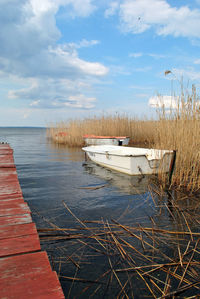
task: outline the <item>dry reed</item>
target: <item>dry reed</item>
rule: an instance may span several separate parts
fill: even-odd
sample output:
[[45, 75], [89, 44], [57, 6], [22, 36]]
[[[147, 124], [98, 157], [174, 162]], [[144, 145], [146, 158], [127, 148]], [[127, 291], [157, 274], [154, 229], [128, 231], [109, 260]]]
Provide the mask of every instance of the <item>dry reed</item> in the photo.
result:
[[173, 177], [173, 185], [179, 188], [183, 188], [191, 192], [197, 192], [200, 188], [200, 165], [199, 161], [200, 157], [200, 142], [199, 144], [200, 136], [200, 102], [196, 92], [196, 89], [193, 85], [191, 93], [182, 90], [180, 97], [176, 97], [176, 109], [171, 109], [167, 110], [164, 105], [158, 112], [159, 118], [156, 129], [156, 135], [154, 139], [154, 143], [155, 147], [165, 149], [172, 149], [177, 151], [176, 168], [175, 174]]
[[[84, 145], [83, 135], [88, 134], [114, 136], [130, 136], [130, 145], [137, 146], [174, 150], [178, 151], [177, 152], [176, 168], [172, 180], [172, 186], [180, 189], [182, 188], [190, 192], [197, 192], [200, 188], [200, 153], [199, 149], [200, 145], [200, 103], [199, 98], [196, 92], [196, 89], [193, 85], [191, 92], [183, 89], [181, 84], [181, 91], [179, 97], [173, 97], [177, 100], [176, 107], [168, 109], [164, 105], [158, 109], [158, 120], [139, 120], [123, 115], [118, 114], [91, 118], [82, 120], [72, 120], [50, 125], [46, 132], [53, 142], [66, 144], [68, 146], [76, 146], [80, 147]], [[166, 186], [168, 178], [164, 175], [160, 175], [159, 179], [163, 186]]]
[[153, 144], [156, 126], [154, 121], [132, 119], [126, 115], [117, 115], [111, 115], [98, 117], [94, 117], [89, 119], [79, 120], [72, 120], [55, 124], [50, 124], [47, 130], [47, 136], [52, 139], [53, 142], [65, 144], [70, 147], [80, 147], [84, 145], [84, 141], [83, 136], [89, 134], [93, 134], [99, 136], [129, 136], [131, 139], [130, 144], [143, 146], [148, 147]]
[[38, 229], [40, 236], [41, 242], [56, 242], [58, 251], [63, 255], [58, 258], [54, 258], [54, 265], [59, 268], [60, 279], [64, 284], [68, 283], [69, 297], [78, 298], [90, 298], [96, 295], [100, 298], [143, 298], [147, 297], [154, 298], [174, 298], [183, 294], [185, 299], [192, 295], [194, 298], [198, 298], [200, 291], [200, 282], [199, 278], [200, 264], [199, 260], [200, 250], [199, 234], [195, 228], [199, 220], [199, 210], [198, 199], [188, 198], [189, 203], [186, 208], [185, 201], [180, 197], [174, 197], [168, 198], [167, 204], [168, 208], [163, 204], [160, 208], [160, 197], [153, 190], [152, 194], [157, 211], [161, 210], [161, 214], [167, 212], [170, 216], [169, 209], [173, 215], [173, 224], [171, 229], [164, 227], [160, 222], [156, 212], [153, 221], [154, 225], [149, 227], [140, 224], [136, 226], [119, 223], [115, 220], [83, 221], [76, 216], [65, 203], [63, 203], [65, 208], [75, 219], [79, 225], [72, 228], [59, 228], [52, 224], [52, 228], [46, 229]]

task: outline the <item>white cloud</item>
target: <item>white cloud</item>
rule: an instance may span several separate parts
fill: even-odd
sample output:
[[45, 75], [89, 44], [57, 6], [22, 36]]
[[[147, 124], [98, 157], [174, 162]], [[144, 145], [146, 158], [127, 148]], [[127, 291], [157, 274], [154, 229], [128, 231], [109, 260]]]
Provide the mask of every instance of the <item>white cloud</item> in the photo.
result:
[[134, 71], [137, 72], [148, 72], [152, 70], [152, 67], [150, 66], [143, 66], [145, 67], [135, 68]]
[[96, 102], [96, 98], [92, 97], [87, 97], [82, 94], [75, 96], [70, 96], [68, 100], [65, 104], [67, 106], [73, 107], [82, 108], [90, 109], [94, 107], [94, 103]]
[[134, 96], [137, 98], [147, 98], [148, 96], [148, 94], [144, 93], [139, 93]]
[[194, 62], [194, 64], [200, 64], [200, 59], [196, 59]]
[[81, 40], [80, 42], [76, 43], [69, 43], [68, 45], [75, 49], [83, 48], [86, 47], [90, 47], [96, 45], [100, 43], [100, 41], [96, 40], [91, 40], [89, 41], [85, 39]]
[[70, 2], [72, 6], [74, 11], [74, 15], [77, 16], [86, 17], [88, 16], [96, 10], [96, 7], [93, 3], [92, 5], [93, 0], [70, 0]]
[[184, 80], [199, 81], [200, 79], [200, 73], [199, 71], [195, 71], [193, 68], [179, 69], [174, 68], [173, 70], [172, 68], [172, 74], [174, 74], [177, 79], [180, 80], [183, 78]]
[[50, 0], [30, 0], [30, 2], [33, 8], [34, 13], [37, 15], [43, 14], [45, 12], [51, 10], [58, 11], [59, 7], [63, 7], [63, 8], [67, 7], [67, 13], [72, 17], [86, 17], [90, 15], [96, 8], [96, 6], [91, 2], [95, 2], [92, 0], [58, 0], [54, 1]]
[[30, 106], [38, 106], [40, 102], [40, 100], [36, 100], [32, 102], [31, 101]]
[[111, 16], [115, 14], [119, 7], [119, 1], [114, 1], [109, 4], [109, 8], [107, 8], [105, 12], [105, 16], [106, 18]]
[[[43, 56], [44, 62], [46, 59], [46, 65], [48, 62], [48, 74], [50, 71], [54, 74], [54, 63], [56, 62], [59, 67], [59, 71], [62, 71], [62, 76], [64, 77], [70, 73], [73, 77], [74, 72], [77, 78], [78, 74], [81, 78], [82, 75], [91, 75], [102, 76], [107, 74], [108, 70], [108, 68], [97, 62], [90, 62], [83, 60], [78, 57], [78, 53], [74, 50], [68, 49], [68, 45], [62, 46], [61, 45], [54, 48], [49, 48], [48, 56], [44, 57]], [[50, 62], [50, 66], [49, 68], [49, 64]]]
[[176, 109], [178, 106], [178, 97], [170, 96], [153, 96], [155, 97], [151, 97], [148, 102], [149, 106], [155, 108], [161, 108], [172, 109]]
[[129, 57], [137, 58], [143, 56], [143, 54], [139, 52], [137, 53], [131, 53], [130, 52]]
[[[154, 29], [157, 34], [166, 36], [168, 35], [172, 35], [176, 37], [180, 36], [184, 37], [195, 38], [200, 38], [200, 9], [191, 9], [187, 6], [183, 6], [179, 7], [172, 6], [165, 0], [122, 0], [119, 6], [118, 11], [120, 19], [121, 25], [121, 29], [125, 32], [129, 32], [135, 34], [142, 33], [150, 29]], [[110, 6], [111, 12], [112, 10], [112, 6]], [[117, 7], [114, 12], [112, 13], [116, 12]]]
[[138, 58], [143, 56], [147, 56], [151, 57], [155, 59], [159, 59], [166, 58], [166, 55], [160, 54], [153, 54], [155, 53], [146, 54], [139, 52], [134, 52], [136, 53], [131, 53], [130, 52], [129, 57]]
[[160, 54], [149, 54], [147, 55], [155, 59], [161, 59], [166, 58], [166, 55]]
[[[87, 41], [85, 38], [76, 44], [70, 43], [62, 45], [58, 43], [61, 33], [57, 27], [56, 22], [56, 16], [60, 8], [65, 9], [74, 16], [85, 17], [94, 11], [95, 7], [92, 0], [59, 0], [55, 1], [49, 0], [13, 0], [0, 2], [0, 24], [1, 28], [0, 35], [0, 62], [1, 76], [5, 78], [16, 77], [19, 81], [23, 79], [23, 88], [14, 88], [8, 92], [8, 97], [15, 99], [19, 98], [27, 100], [32, 107], [39, 107], [52, 107], [52, 101], [59, 98], [61, 102], [66, 97], [83, 94], [87, 94], [91, 87], [87, 82], [92, 82], [93, 77], [102, 77], [108, 73], [108, 68], [99, 62], [91, 62], [80, 58], [77, 49], [96, 45], [100, 42], [96, 40]], [[88, 107], [87, 95], [85, 98], [86, 107]], [[84, 108], [84, 97], [81, 104]]]
[[56, 108], [54, 107], [61, 108], [66, 107], [84, 109], [91, 109], [95, 107], [96, 99], [95, 97], [86, 97], [86, 96], [82, 94], [78, 94], [80, 95], [76, 95], [67, 97], [66, 98], [61, 100], [61, 99], [54, 100], [52, 103], [52, 108]]
[[89, 90], [93, 88], [87, 83], [80, 81], [75, 81], [67, 79], [58, 79], [60, 80], [52, 79], [45, 80], [39, 79], [40, 80], [33, 79], [31, 85], [27, 87], [16, 90], [11, 90], [9, 93], [9, 98], [14, 99], [18, 98], [22, 99], [26, 99], [29, 103], [29, 104], [33, 109], [38, 108], [49, 108], [49, 109], [57, 107], [58, 108], [62, 108], [67, 106], [71, 107], [80, 108], [90, 109], [90, 108], [94, 107], [96, 101], [95, 97], [86, 96], [82, 93]]

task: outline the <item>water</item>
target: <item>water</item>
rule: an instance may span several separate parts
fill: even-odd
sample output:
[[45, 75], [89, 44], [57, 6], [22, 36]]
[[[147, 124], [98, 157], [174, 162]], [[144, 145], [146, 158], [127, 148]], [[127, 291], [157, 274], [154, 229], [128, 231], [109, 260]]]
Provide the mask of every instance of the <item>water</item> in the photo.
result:
[[[14, 150], [14, 157], [20, 183], [23, 193], [25, 199], [29, 204], [33, 211], [36, 210], [42, 215], [56, 218], [57, 225], [62, 225], [62, 215], [64, 215], [64, 219], [68, 220], [65, 210], [63, 213], [63, 202], [64, 200], [71, 209], [75, 210], [77, 216], [86, 219], [92, 217], [96, 219], [103, 217], [110, 218], [111, 212], [113, 217], [118, 219], [125, 208], [135, 200], [136, 202], [146, 200], [145, 192], [147, 187], [147, 181], [138, 183], [138, 177], [134, 182], [132, 177], [122, 174], [114, 173], [101, 167], [97, 166], [92, 163], [83, 165], [85, 160], [83, 152], [79, 149], [70, 149], [62, 146], [60, 147], [53, 145], [46, 137], [46, 130], [35, 128], [0, 128], [0, 139], [9, 143]], [[143, 193], [141, 196], [137, 196], [139, 187]], [[93, 187], [102, 187], [94, 191]], [[51, 214], [51, 210], [55, 211]]]
[[[167, 201], [156, 197], [152, 199], [151, 193], [148, 188], [148, 178], [132, 177], [108, 170], [89, 162], [85, 164], [84, 153], [79, 149], [70, 149], [63, 146], [57, 146], [51, 143], [46, 137], [46, 130], [39, 128], [0, 128], [0, 140], [9, 143], [14, 150], [14, 157], [20, 183], [24, 197], [31, 209], [33, 219], [38, 229], [45, 228], [59, 227], [68, 229], [68, 234], [72, 234], [71, 228], [76, 228], [75, 233], [82, 232], [79, 228], [84, 225], [78, 222], [79, 220], [112, 222], [113, 219], [119, 223], [134, 226], [142, 225], [148, 227], [155, 225], [162, 229], [166, 228], [176, 230], [183, 228], [183, 224], [180, 220], [176, 221], [174, 216], [170, 214], [168, 210], [162, 208]], [[88, 284], [72, 282], [68, 277], [78, 277], [93, 281], [99, 277], [110, 267], [111, 260], [98, 252], [106, 250], [93, 238], [90, 242], [88, 237], [77, 242], [77, 237], [69, 241], [57, 240], [47, 240], [41, 239], [42, 249], [47, 251], [52, 265], [61, 277], [61, 282], [66, 298], [87, 298], [91, 296], [97, 298], [115, 298], [120, 291], [119, 282], [116, 277], [111, 288], [109, 278], [105, 275], [104, 287], [98, 288], [98, 284], [90, 287], [88, 291], [82, 291]], [[173, 244], [174, 240], [169, 238], [167, 246], [165, 238], [158, 247], [163, 253], [159, 258], [155, 254], [155, 262], [165, 259], [165, 253], [174, 255], [174, 249], [168, 245]], [[134, 293], [135, 298], [143, 298], [144, 294], [149, 294], [142, 279], [138, 284], [138, 278], [131, 273], [129, 279], [133, 279], [137, 289]], [[137, 250], [142, 250], [143, 254], [152, 255], [152, 247], [147, 249], [148, 246], [136, 238], [133, 244]], [[140, 260], [140, 265], [144, 265], [148, 261], [135, 251], [131, 250], [130, 254], [135, 253], [136, 261]], [[112, 262], [119, 266], [123, 265], [119, 259], [119, 252], [117, 249]], [[94, 223], [85, 225], [101, 227], [102, 226]], [[122, 276], [122, 282], [126, 283], [126, 279]], [[82, 265], [79, 269], [76, 264]], [[131, 298], [131, 291], [128, 292]], [[152, 239], [147, 240], [152, 243]], [[110, 250], [110, 247], [105, 249]]]

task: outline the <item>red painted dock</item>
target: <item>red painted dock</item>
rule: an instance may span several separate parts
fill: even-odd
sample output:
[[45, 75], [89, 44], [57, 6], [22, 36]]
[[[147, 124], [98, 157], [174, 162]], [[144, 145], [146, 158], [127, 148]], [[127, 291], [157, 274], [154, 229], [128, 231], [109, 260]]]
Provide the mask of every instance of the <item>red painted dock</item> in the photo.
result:
[[65, 298], [57, 276], [56, 272], [52, 270], [46, 252], [41, 251], [40, 243], [36, 227], [31, 218], [31, 212], [28, 206], [24, 201], [20, 185], [18, 180], [16, 168], [14, 162], [13, 151], [8, 144], [0, 144], [0, 299], [50, 299]]

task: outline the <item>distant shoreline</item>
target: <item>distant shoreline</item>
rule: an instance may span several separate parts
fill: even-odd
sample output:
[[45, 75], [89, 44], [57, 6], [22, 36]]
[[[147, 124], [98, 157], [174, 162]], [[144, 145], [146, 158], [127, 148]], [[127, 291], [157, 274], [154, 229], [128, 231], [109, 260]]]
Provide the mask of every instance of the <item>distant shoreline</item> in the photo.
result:
[[0, 128], [27, 128], [31, 129], [29, 128], [40, 129], [46, 129], [46, 127], [42, 127], [28, 126], [0, 126]]

